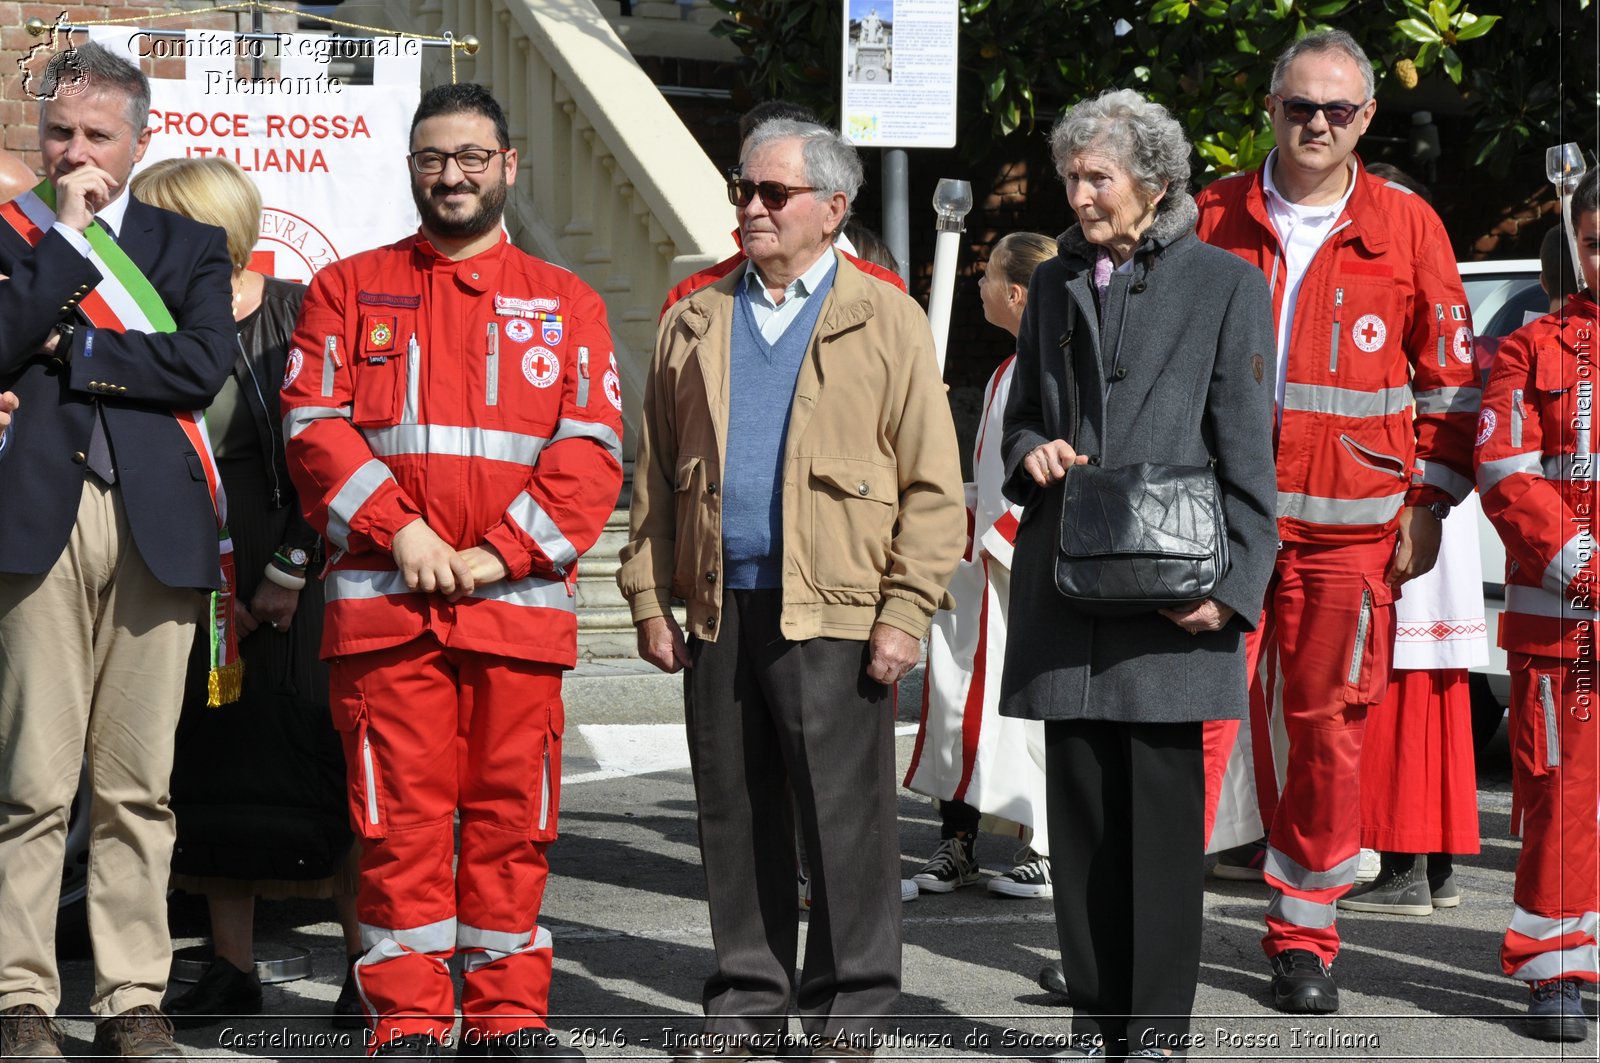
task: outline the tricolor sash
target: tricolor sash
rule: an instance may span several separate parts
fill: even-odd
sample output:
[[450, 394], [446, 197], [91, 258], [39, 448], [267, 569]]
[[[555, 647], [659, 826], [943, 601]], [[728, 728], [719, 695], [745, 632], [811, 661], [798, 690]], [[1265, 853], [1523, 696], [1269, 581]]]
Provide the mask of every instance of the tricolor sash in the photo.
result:
[[[235, 583], [233, 548], [226, 524], [226, 500], [202, 410], [175, 410], [173, 414], [201, 462], [217, 519], [222, 588], [212, 593], [209, 628], [210, 668], [208, 679], [208, 705], [215, 707], [235, 701], [241, 696], [243, 663], [238, 655], [236, 631], [233, 618]], [[84, 233], [91, 250], [90, 256], [103, 278], [78, 304], [79, 313], [95, 328], [121, 332], [166, 333], [176, 331], [176, 323], [146, 276], [98, 223], [92, 223]], [[0, 220], [35, 247], [55, 222], [55, 190], [46, 179], [33, 189], [0, 206]]]

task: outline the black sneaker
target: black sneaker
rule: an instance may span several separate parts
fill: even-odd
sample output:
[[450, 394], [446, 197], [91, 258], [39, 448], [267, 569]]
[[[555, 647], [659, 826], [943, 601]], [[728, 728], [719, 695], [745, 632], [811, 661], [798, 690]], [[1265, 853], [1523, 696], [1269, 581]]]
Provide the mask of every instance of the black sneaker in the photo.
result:
[[177, 1029], [201, 1028], [237, 1016], [261, 1014], [263, 1007], [262, 987], [255, 970], [241, 971], [225, 958], [214, 957], [197, 982], [183, 993], [170, 997], [163, 1005], [163, 1010]]
[[1216, 878], [1235, 881], [1264, 881], [1264, 868], [1267, 846], [1267, 841], [1263, 838], [1219, 852], [1211, 873]]
[[1035, 852], [1029, 847], [1024, 847], [1015, 857], [1017, 863], [1011, 870], [990, 880], [987, 884], [987, 891], [998, 896], [1039, 899], [1050, 899], [1053, 895], [1050, 858]]
[[1527, 1015], [1528, 1032], [1533, 1037], [1544, 1041], [1567, 1042], [1583, 1041], [1587, 1035], [1587, 1020], [1582, 1005], [1579, 981], [1573, 978], [1562, 978], [1536, 982], [1530, 986], [1530, 1000]]
[[1337, 1012], [1339, 1006], [1337, 987], [1327, 967], [1315, 953], [1302, 949], [1289, 949], [1271, 958], [1272, 975], [1271, 986], [1274, 1007], [1283, 1012], [1295, 1014], [1321, 1014]]
[[912, 878], [922, 892], [945, 893], [979, 882], [982, 873], [975, 861], [974, 848], [975, 840], [970, 836], [966, 838], [949, 838], [941, 841], [933, 856]]

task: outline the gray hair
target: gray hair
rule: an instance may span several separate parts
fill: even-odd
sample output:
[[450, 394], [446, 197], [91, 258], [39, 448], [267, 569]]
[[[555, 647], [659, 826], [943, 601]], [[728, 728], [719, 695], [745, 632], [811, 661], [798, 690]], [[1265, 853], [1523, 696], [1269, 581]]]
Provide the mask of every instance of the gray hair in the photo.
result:
[[1573, 195], [1571, 203], [1572, 218], [1577, 219], [1581, 214], [1600, 211], [1600, 170], [1590, 169], [1581, 178]]
[[1332, 51], [1341, 52], [1353, 61], [1362, 77], [1364, 97], [1363, 103], [1375, 96], [1375, 84], [1373, 66], [1365, 52], [1351, 35], [1343, 30], [1327, 29], [1310, 34], [1291, 44], [1278, 58], [1272, 72], [1269, 89], [1275, 95], [1279, 95], [1289, 66], [1302, 55], [1326, 53]]
[[[1050, 135], [1053, 163], [1062, 177], [1073, 155], [1094, 148], [1110, 154], [1149, 195], [1156, 196], [1167, 190], [1174, 193], [1186, 191], [1190, 175], [1190, 145], [1180, 125], [1163, 106], [1130, 89], [1107, 90], [1097, 97], [1071, 106], [1060, 116]], [[1158, 209], [1166, 209], [1177, 197], [1164, 195]]]
[[[42, 80], [41, 95], [47, 104], [58, 93], [76, 91], [89, 94], [111, 92], [127, 98], [129, 124], [136, 138], [148, 124], [151, 96], [150, 84], [143, 72], [132, 62], [93, 42], [69, 47], [53, 55], [47, 63]], [[46, 111], [41, 107], [41, 123]]]
[[847, 198], [846, 217], [864, 180], [863, 168], [854, 146], [834, 131], [815, 123], [779, 118], [763, 122], [752, 131], [745, 141], [741, 155], [741, 164], [761, 149], [777, 142], [793, 139], [801, 139], [805, 182], [814, 189], [813, 195], [825, 198], [842, 192]]

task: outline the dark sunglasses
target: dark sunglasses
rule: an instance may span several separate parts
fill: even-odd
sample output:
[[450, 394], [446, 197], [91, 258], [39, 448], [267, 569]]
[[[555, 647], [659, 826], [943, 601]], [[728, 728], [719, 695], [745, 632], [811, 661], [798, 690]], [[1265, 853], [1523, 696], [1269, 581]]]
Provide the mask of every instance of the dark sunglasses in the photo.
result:
[[1330, 126], [1341, 128], [1349, 126], [1365, 105], [1343, 102], [1333, 102], [1321, 103], [1299, 98], [1287, 98], [1275, 96], [1286, 118], [1293, 124], [1304, 124], [1309, 122], [1319, 111], [1323, 113]]
[[779, 211], [785, 206], [791, 197], [799, 194], [815, 192], [815, 188], [807, 186], [789, 186], [773, 181], [757, 182], [730, 176], [727, 187], [729, 202], [739, 208], [747, 208], [755, 197], [759, 196], [764, 207], [770, 211]]

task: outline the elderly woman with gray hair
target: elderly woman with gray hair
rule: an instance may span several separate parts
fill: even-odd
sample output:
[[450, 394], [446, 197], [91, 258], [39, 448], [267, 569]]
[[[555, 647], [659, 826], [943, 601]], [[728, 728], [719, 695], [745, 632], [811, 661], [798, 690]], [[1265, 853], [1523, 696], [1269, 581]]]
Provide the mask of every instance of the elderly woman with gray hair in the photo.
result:
[[[1078, 221], [1058, 238], [1058, 255], [1035, 271], [1023, 320], [1003, 442], [1007, 496], [1025, 507], [1016, 542], [1011, 623], [1002, 684], [1001, 713], [1045, 722], [1047, 789], [1057, 925], [1074, 1018], [1069, 1047], [1056, 1058], [1184, 1056], [1198, 973], [1207, 810], [1205, 721], [1242, 718], [1247, 705], [1244, 636], [1259, 616], [1275, 549], [1275, 475], [1271, 447], [1273, 330], [1270, 293], [1259, 271], [1195, 238], [1196, 206], [1187, 191], [1190, 145], [1165, 109], [1130, 90], [1117, 90], [1068, 108], [1051, 134], [1052, 154]], [[1140, 463], [1213, 468], [1226, 526], [1226, 562], [1212, 592], [1203, 599], [1108, 616], [1058, 593], [1056, 567], [1064, 500], [1076, 467], [1118, 469]]]

